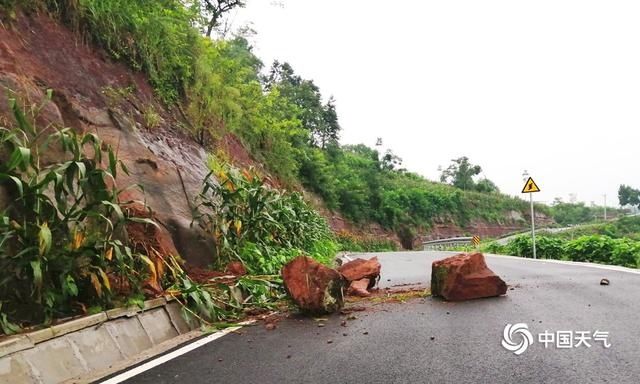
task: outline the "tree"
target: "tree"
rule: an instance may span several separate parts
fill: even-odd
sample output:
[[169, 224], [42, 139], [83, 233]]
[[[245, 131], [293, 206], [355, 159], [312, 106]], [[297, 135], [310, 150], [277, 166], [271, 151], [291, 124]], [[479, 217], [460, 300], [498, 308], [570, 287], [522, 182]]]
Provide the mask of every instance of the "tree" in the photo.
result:
[[398, 156], [393, 153], [389, 148], [385, 153], [381, 160], [382, 169], [390, 171], [397, 170], [401, 172], [401, 169], [397, 169], [402, 163], [402, 159]]
[[556, 198], [551, 208], [551, 214], [553, 218], [558, 224], [565, 225], [585, 223], [593, 220], [596, 214], [596, 208], [587, 207], [584, 203], [565, 203], [560, 199]]
[[213, 30], [219, 23], [222, 16], [223, 15], [233, 9], [239, 7], [244, 7], [247, 3], [243, 0], [201, 0], [200, 4], [203, 16], [207, 18], [206, 30], [205, 35], [209, 38]]
[[618, 193], [619, 203], [622, 206], [628, 205], [633, 206], [640, 207], [640, 190], [631, 187], [626, 185], [620, 185]]
[[453, 159], [451, 165], [443, 171], [440, 178], [441, 182], [450, 184], [463, 190], [474, 190], [475, 184], [473, 177], [481, 173], [482, 169], [479, 165], [474, 165], [470, 163], [468, 157], [464, 156], [457, 159]]
[[335, 100], [332, 95], [323, 107], [323, 121], [315, 135], [315, 141], [324, 149], [330, 143], [337, 143], [339, 138], [339, 133], [341, 128], [338, 121], [338, 118], [335, 106]]
[[263, 79], [265, 90], [270, 91], [277, 89], [282, 96], [298, 107], [298, 113], [296, 117], [301, 121], [303, 127], [310, 132], [309, 140], [311, 145], [325, 149], [330, 144], [338, 142], [340, 127], [333, 97], [323, 104], [319, 88], [310, 80], [303, 79], [295, 73], [290, 64], [274, 61], [269, 73]]
[[499, 192], [499, 189], [495, 183], [490, 180], [486, 178], [483, 178], [476, 183], [475, 188], [478, 192], [489, 193], [495, 193]]

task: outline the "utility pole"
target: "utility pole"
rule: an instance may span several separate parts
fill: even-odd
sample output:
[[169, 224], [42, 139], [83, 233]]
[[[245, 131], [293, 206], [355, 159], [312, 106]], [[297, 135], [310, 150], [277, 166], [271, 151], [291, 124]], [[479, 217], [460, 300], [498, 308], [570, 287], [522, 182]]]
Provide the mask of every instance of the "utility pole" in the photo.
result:
[[606, 199], [607, 195], [605, 194], [603, 195], [604, 199], [604, 221], [607, 221], [607, 203]]

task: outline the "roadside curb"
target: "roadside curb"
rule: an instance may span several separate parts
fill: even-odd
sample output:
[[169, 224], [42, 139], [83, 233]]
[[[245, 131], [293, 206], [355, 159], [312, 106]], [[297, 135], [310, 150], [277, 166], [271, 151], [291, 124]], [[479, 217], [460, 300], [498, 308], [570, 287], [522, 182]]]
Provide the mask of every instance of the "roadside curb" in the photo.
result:
[[0, 384], [27, 383], [43, 384], [58, 383], [98, 371], [105, 370], [116, 364], [162, 343], [190, 332], [200, 325], [197, 321], [187, 322], [181, 314], [181, 306], [177, 301], [159, 298], [145, 301], [143, 308], [138, 307], [118, 308], [73, 320], [57, 325], [27, 333], [8, 337], [0, 342]]

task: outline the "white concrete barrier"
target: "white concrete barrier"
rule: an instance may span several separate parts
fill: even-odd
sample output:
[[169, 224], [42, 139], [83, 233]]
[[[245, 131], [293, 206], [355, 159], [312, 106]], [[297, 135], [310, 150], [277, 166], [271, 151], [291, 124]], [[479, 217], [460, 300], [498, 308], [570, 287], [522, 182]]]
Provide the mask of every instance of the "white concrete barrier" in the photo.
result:
[[180, 304], [175, 301], [168, 302], [163, 298], [146, 301], [144, 308], [134, 307], [114, 309], [94, 315], [84, 317], [50, 327], [27, 333], [0, 339], [0, 384], [32, 383], [37, 384], [55, 384], [87, 375], [97, 371], [103, 371], [154, 346], [191, 331], [200, 325], [193, 320], [190, 325], [182, 316]]

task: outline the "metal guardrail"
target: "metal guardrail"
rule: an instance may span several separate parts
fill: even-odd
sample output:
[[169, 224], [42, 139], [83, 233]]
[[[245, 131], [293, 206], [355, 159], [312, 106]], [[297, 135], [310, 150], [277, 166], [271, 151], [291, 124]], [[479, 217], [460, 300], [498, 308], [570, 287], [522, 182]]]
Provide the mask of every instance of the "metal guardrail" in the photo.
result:
[[454, 238], [441, 239], [428, 241], [423, 243], [423, 250], [439, 250], [448, 248], [453, 247], [465, 245], [472, 245], [473, 237], [452, 237]]

